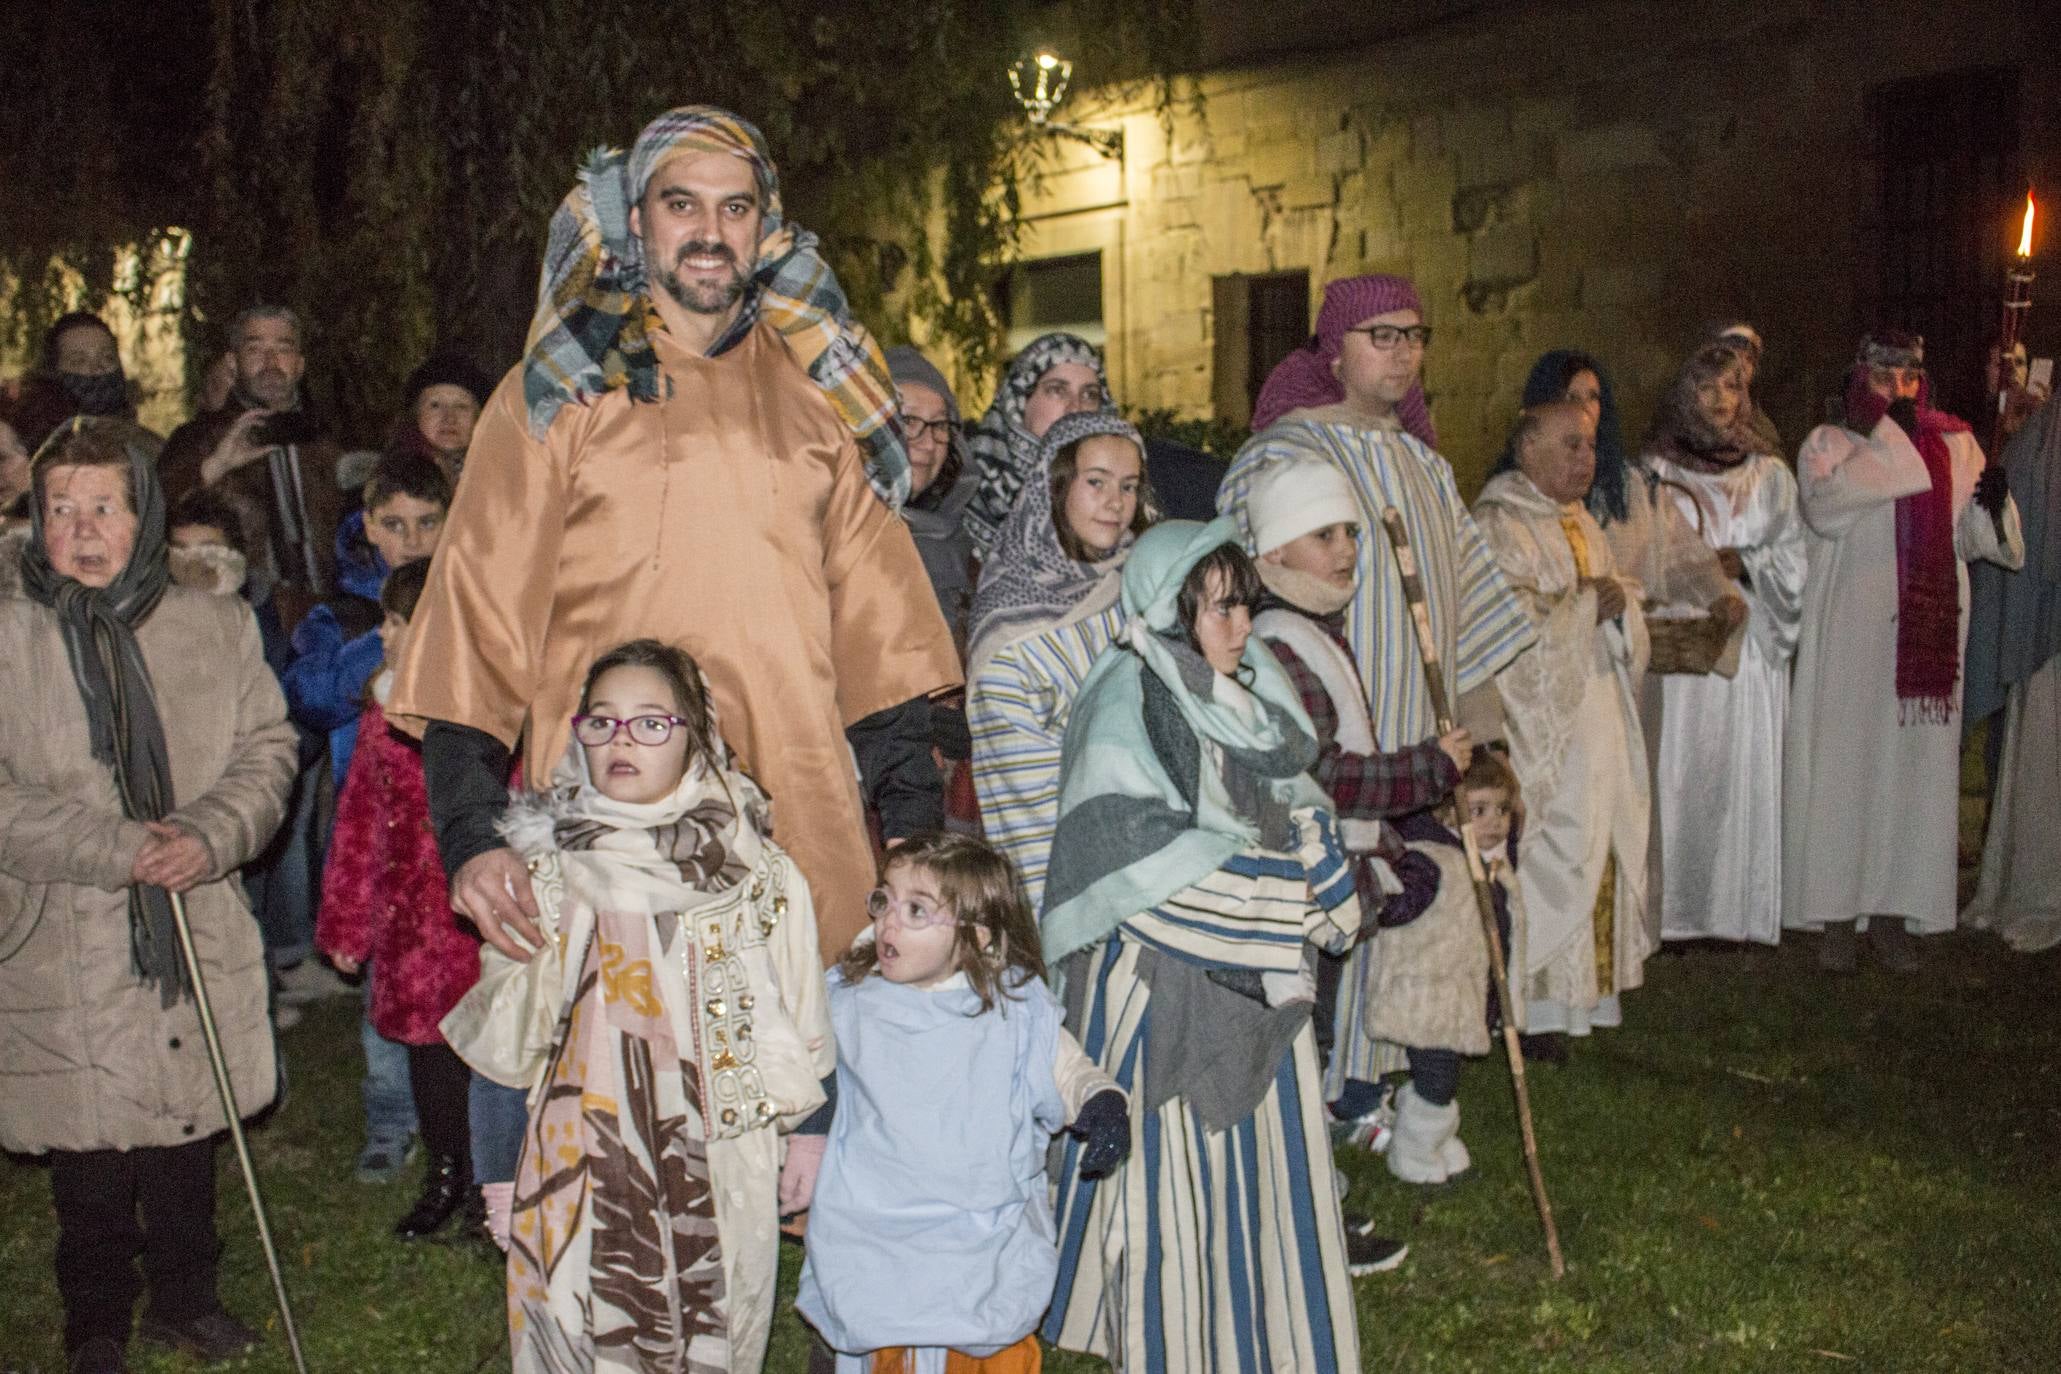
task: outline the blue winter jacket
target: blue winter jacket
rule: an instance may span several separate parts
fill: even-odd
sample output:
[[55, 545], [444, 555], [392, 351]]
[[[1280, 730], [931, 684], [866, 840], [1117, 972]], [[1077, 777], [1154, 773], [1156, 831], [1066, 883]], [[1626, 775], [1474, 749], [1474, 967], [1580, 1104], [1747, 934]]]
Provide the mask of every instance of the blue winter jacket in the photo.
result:
[[383, 661], [384, 648], [377, 622], [377, 599], [389, 570], [383, 558], [363, 538], [363, 511], [351, 513], [339, 527], [335, 544], [340, 595], [373, 603], [374, 628], [349, 638], [333, 603], [318, 604], [292, 631], [293, 658], [281, 679], [293, 720], [309, 729], [327, 733], [332, 774], [339, 787], [346, 776], [368, 683]]

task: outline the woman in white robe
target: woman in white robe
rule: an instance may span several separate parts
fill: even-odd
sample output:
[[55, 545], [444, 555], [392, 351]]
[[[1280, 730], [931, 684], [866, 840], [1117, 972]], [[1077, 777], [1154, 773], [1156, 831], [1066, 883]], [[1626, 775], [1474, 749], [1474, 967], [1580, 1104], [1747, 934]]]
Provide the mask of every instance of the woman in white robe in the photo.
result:
[[1656, 856], [1652, 895], [1662, 939], [1706, 938], [1776, 944], [1781, 925], [1782, 763], [1791, 664], [1800, 628], [1806, 569], [1805, 534], [1795, 479], [1780, 458], [1757, 451], [1746, 397], [1747, 365], [1732, 348], [1711, 345], [1691, 356], [1661, 408], [1641, 459], [1647, 471], [1737, 577], [1732, 592], [1746, 599], [1746, 628], [1734, 674], [1667, 674], [1649, 682], [1648, 701], [1658, 705], [1646, 725], [1654, 743]]

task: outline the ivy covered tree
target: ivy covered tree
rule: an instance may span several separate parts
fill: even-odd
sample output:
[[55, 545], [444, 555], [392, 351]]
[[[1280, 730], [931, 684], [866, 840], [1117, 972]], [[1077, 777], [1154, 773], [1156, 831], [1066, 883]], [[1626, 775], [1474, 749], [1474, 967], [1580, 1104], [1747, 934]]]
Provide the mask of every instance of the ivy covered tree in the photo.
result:
[[779, 159], [790, 216], [819, 233], [857, 308], [891, 341], [918, 315], [977, 372], [992, 367], [1002, 334], [993, 288], [1013, 253], [1018, 188], [1036, 173], [1038, 152], [1003, 79], [1006, 65], [1041, 40], [1066, 43], [1082, 68], [1132, 78], [1172, 72], [1192, 39], [1186, 2], [1158, 0], [1102, 5], [1060, 0], [865, 0], [785, 6], [656, 5], [635, 0], [192, 0], [166, 7], [65, 1], [4, 8], [0, 50], [17, 55], [1, 107], [0, 266], [30, 286], [8, 328], [30, 338], [60, 305], [38, 275], [54, 256], [82, 268], [91, 300], [111, 288], [111, 248], [178, 224], [194, 234], [188, 269], [189, 334], [204, 348], [220, 347], [219, 325], [252, 299], [292, 303], [311, 320], [315, 400], [356, 440], [379, 435], [409, 368], [434, 346], [459, 347], [492, 368], [512, 363], [523, 343], [546, 221], [589, 149], [626, 143], [655, 112], [688, 101], [723, 105], [760, 124]]

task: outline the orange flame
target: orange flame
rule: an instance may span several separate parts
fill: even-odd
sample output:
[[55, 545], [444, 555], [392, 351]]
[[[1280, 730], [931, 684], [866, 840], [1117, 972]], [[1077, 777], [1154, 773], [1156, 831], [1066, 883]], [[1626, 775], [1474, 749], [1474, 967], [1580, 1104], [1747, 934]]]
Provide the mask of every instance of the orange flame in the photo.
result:
[[2015, 254], [2020, 258], [2027, 258], [2031, 257], [2032, 236], [2035, 214], [2035, 205], [2032, 193], [2028, 191], [2020, 236]]

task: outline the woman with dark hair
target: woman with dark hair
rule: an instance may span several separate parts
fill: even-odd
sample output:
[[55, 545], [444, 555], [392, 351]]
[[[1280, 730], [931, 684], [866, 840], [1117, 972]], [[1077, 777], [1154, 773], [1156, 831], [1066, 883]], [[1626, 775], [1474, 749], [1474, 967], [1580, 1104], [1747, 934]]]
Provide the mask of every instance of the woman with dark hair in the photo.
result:
[[46, 442], [33, 465], [33, 533], [22, 559], [23, 595], [0, 606], [0, 859], [0, 1040], [11, 1047], [0, 1072], [14, 1081], [0, 1095], [0, 1147], [50, 1156], [59, 1234], [55, 1261], [71, 1371], [121, 1371], [138, 1294], [148, 1293], [143, 1336], [214, 1361], [251, 1347], [257, 1334], [223, 1311], [216, 1295], [215, 1148], [226, 1121], [208, 1061], [189, 975], [180, 957], [169, 893], [182, 894], [239, 1109], [252, 1113], [272, 1102], [277, 1078], [261, 940], [235, 876], [281, 821], [295, 762], [295, 740], [249, 609], [238, 600], [173, 585], [168, 577], [164, 502], [151, 461], [108, 420], [73, 418]]
[[92, 311], [76, 310], [59, 317], [43, 334], [36, 370], [24, 378], [7, 409], [7, 417], [28, 449], [36, 449], [62, 422], [76, 415], [109, 418], [123, 422], [125, 440], [137, 444], [154, 462], [163, 443], [162, 437], [136, 423], [136, 411], [131, 386], [123, 368], [117, 338], [103, 319]]
[[1048, 428], [1035, 469], [984, 566], [970, 617], [968, 717], [972, 736], [973, 773], [986, 837], [1019, 867], [1032, 905], [1038, 904], [1057, 809], [1057, 779], [1067, 710], [1080, 683], [1122, 624], [1119, 575], [1130, 546], [1155, 515], [1144, 479], [1143, 444], [1135, 428], [1114, 415], [1092, 412], [1067, 415]]
[[1100, 1182], [1077, 1177], [1078, 1143], [1065, 1144], [1057, 1173], [1061, 1268], [1043, 1336], [1140, 1374], [1276, 1369], [1335, 1374], [1360, 1368], [1348, 1257], [1312, 1024], [1311, 948], [1341, 950], [1360, 933], [1361, 911], [1328, 799], [1308, 774], [1319, 749], [1295, 688], [1250, 626], [1262, 585], [1229, 517], [1208, 523], [1166, 522], [1141, 536], [1121, 576], [1126, 625], [1081, 687], [1069, 721], [1040, 938], [1063, 986], [1067, 1022], [1086, 1054], [1131, 1095], [1131, 1159]]
[[1750, 423], [1746, 359], [1733, 347], [1709, 344], [1689, 357], [1661, 406], [1646, 440], [1642, 462], [1668, 502], [1690, 518], [1731, 579], [1727, 592], [1746, 606], [1745, 631], [1732, 675], [1673, 673], [1648, 683], [1645, 727], [1655, 755], [1655, 815], [1659, 858], [1648, 893], [1664, 940], [1710, 938], [1775, 944], [1780, 935], [1783, 740], [1787, 721], [1790, 666], [1800, 634], [1806, 567], [1805, 533], [1795, 477], [1780, 456], [1767, 450]]
[[[1605, 369], [1592, 355], [1577, 350], [1563, 349], [1545, 352], [1535, 363], [1527, 379], [1522, 398], [1523, 410], [1563, 400], [1581, 406], [1595, 422], [1596, 475], [1585, 502], [1590, 512], [1604, 527], [1627, 518], [1627, 456], [1615, 394]], [[1517, 466], [1515, 450], [1507, 445], [1495, 471], [1513, 470]]]

